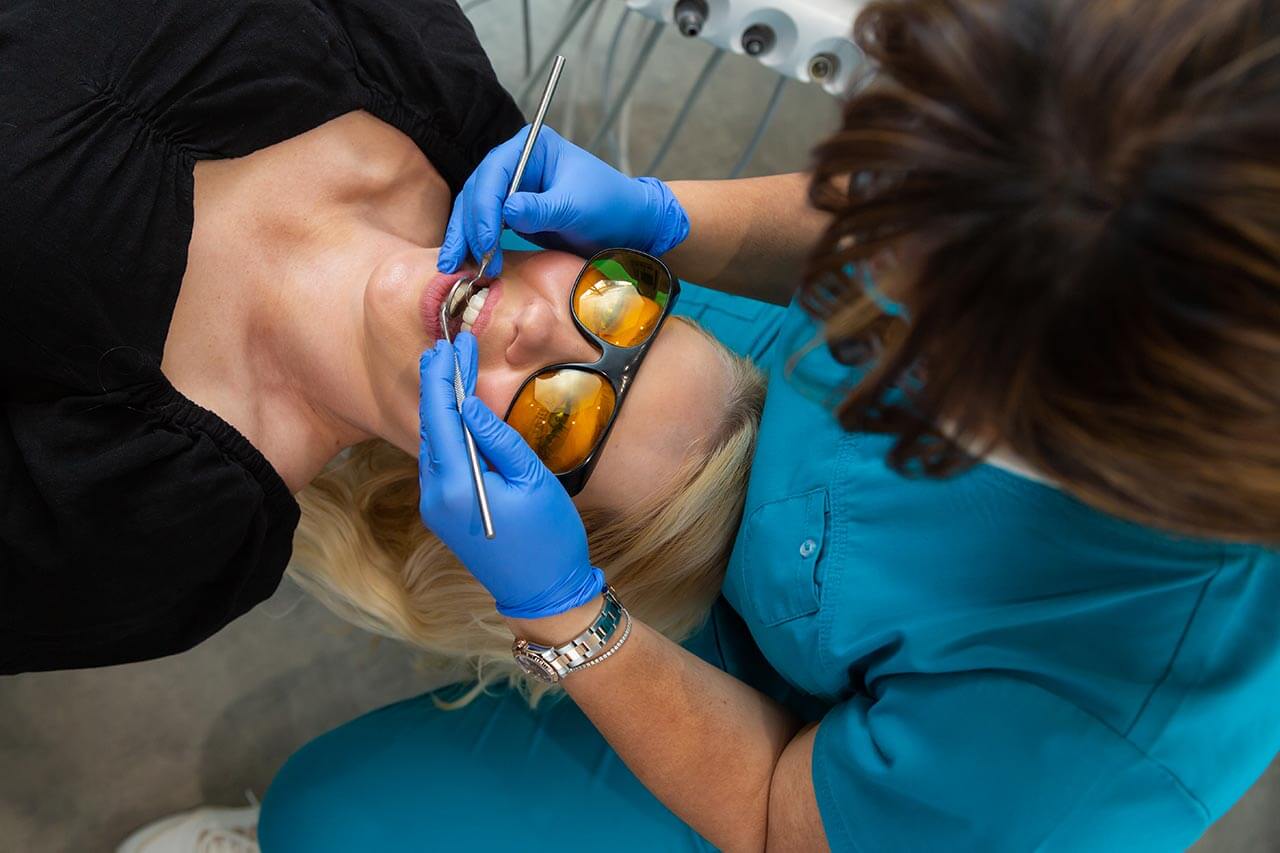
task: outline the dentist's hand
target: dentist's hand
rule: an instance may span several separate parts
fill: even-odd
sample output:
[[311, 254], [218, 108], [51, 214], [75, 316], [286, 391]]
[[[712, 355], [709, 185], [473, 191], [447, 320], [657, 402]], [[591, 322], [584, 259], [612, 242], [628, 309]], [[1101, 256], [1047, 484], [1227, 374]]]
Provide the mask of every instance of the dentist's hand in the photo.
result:
[[517, 193], [505, 198], [529, 129], [528, 125], [509, 140], [491, 150], [466, 182], [454, 205], [437, 262], [442, 272], [454, 272], [471, 256], [479, 259], [492, 248], [495, 253], [487, 271], [495, 274], [501, 271], [502, 259], [498, 243], [503, 224], [528, 239], [547, 248], [565, 249], [587, 257], [602, 248], [624, 246], [661, 256], [689, 236], [689, 218], [667, 185], [653, 177], [630, 178], [557, 134], [552, 128], [544, 126], [533, 148]]
[[589, 602], [605, 588], [603, 574], [590, 563], [584, 526], [570, 496], [522, 438], [473, 395], [477, 366], [476, 338], [467, 331], [457, 336], [456, 348], [468, 394], [461, 409], [481, 455], [491, 468], [483, 474], [497, 537], [491, 541], [484, 538], [454, 388], [454, 346], [442, 340], [420, 357], [420, 513], [427, 527], [438, 536], [495, 598], [499, 612], [511, 618], [532, 619], [559, 614]]

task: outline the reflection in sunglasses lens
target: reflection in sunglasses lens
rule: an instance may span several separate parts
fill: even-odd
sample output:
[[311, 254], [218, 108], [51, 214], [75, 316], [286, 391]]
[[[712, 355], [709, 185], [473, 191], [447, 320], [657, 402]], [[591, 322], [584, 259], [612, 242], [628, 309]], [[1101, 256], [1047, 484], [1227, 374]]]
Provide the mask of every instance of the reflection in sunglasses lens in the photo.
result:
[[616, 398], [609, 382], [597, 374], [580, 369], [566, 368], [542, 372], [526, 384], [513, 404], [506, 420], [527, 442], [553, 473], [560, 474], [573, 469], [587, 459], [599, 440], [614, 409]]
[[644, 343], [656, 328], [669, 294], [665, 275], [660, 275], [656, 265], [633, 256], [605, 256], [592, 262], [580, 279], [575, 290], [574, 309], [579, 319], [588, 330], [615, 346], [632, 347]]

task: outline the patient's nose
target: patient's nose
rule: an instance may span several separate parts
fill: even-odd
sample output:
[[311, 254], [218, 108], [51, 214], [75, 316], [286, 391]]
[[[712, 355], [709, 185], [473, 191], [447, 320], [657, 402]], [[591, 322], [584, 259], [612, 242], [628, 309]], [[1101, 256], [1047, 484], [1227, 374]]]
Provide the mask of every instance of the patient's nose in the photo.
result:
[[506, 359], [513, 367], [532, 370], [557, 362], [594, 362], [600, 354], [578, 331], [567, 311], [559, 312], [545, 299], [534, 298], [521, 308], [514, 320], [516, 332], [506, 351]]

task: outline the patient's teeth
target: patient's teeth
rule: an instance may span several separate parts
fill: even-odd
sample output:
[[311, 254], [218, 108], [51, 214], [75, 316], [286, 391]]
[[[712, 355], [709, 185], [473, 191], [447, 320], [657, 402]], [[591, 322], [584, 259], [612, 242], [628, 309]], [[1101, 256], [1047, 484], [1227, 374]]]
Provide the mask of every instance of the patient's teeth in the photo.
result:
[[476, 320], [485, 302], [487, 290], [480, 290], [471, 296], [468, 301], [462, 316], [462, 326], [463, 330], [470, 331]]

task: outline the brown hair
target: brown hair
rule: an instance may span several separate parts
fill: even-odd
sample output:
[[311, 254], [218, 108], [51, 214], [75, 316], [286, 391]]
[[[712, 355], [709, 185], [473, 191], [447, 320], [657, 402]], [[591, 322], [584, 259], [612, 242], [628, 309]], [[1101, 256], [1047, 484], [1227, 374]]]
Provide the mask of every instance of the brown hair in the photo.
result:
[[[855, 36], [874, 73], [846, 105], [842, 129], [818, 147], [811, 199], [835, 217], [808, 262], [803, 302], [824, 324], [835, 355], [869, 369], [838, 409], [845, 427], [897, 435], [890, 460], [899, 470], [934, 475], [955, 473], [998, 445], [1008, 448], [1081, 499], [1119, 517], [1182, 532], [1229, 539], [1280, 540], [1280, 3], [1261, 0], [905, 0], [871, 3], [856, 21]], [[865, 284], [869, 264], [900, 259], [873, 287]]]

